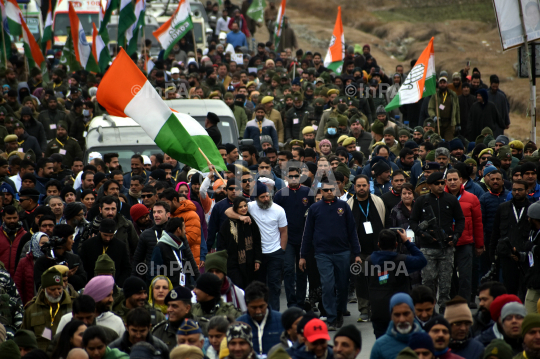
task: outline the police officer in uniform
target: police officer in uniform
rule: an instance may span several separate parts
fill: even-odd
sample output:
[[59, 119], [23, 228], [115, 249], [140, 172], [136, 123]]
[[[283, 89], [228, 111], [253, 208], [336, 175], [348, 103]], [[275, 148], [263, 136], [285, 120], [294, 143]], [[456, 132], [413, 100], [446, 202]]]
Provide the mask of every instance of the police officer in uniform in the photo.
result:
[[78, 142], [74, 139], [68, 136], [68, 132], [69, 128], [67, 122], [60, 121], [56, 126], [56, 137], [48, 143], [45, 153], [46, 158], [50, 157], [53, 153], [58, 153], [63, 156], [62, 165], [70, 169], [73, 164], [74, 158], [83, 158], [83, 152]]
[[171, 351], [177, 344], [177, 331], [185, 320], [186, 319], [194, 319], [190, 312], [191, 312], [191, 304], [192, 292], [188, 289], [181, 286], [177, 286], [168, 293], [164, 301], [168, 308], [167, 309], [168, 319], [161, 322], [154, 326], [151, 334], [163, 341], [169, 348]]
[[419, 184], [422, 182], [426, 182], [428, 177], [433, 173], [435, 172], [439, 172], [440, 170], [440, 164], [437, 162], [427, 162], [423, 165], [422, 169], [423, 171], [420, 176], [419, 175], [415, 182], [417, 186]]

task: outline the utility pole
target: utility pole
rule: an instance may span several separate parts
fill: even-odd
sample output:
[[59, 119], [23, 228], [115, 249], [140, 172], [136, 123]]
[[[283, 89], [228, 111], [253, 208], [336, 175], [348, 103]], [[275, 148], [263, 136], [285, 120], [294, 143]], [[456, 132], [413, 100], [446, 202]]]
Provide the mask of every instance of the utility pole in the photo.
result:
[[535, 43], [532, 44], [531, 48], [529, 48], [528, 39], [524, 22], [523, 9], [523, 0], [519, 0], [519, 8], [520, 20], [524, 37], [525, 55], [525, 60], [527, 64], [527, 68], [530, 85], [530, 98], [531, 128], [530, 137], [531, 141], [536, 142], [536, 82], [535, 53]]

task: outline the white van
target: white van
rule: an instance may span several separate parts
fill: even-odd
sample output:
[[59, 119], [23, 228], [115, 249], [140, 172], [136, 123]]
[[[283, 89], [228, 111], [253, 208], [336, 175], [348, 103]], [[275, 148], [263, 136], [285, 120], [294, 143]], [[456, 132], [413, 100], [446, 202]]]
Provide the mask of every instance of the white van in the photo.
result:
[[[69, 13], [69, 3], [71, 2], [82, 24], [86, 37], [87, 43], [92, 43], [92, 39], [93, 23], [99, 24], [100, 0], [58, 0], [53, 17], [54, 47], [60, 49], [64, 46], [67, 38], [67, 30], [70, 26]], [[102, 5], [105, 10], [107, 1], [103, 0]]]

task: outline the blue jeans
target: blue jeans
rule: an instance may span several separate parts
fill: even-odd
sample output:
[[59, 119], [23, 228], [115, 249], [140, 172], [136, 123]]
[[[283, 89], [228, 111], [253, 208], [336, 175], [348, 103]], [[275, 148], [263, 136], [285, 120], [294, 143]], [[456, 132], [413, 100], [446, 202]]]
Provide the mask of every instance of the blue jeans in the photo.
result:
[[[327, 313], [327, 323], [334, 323], [337, 318], [337, 311], [345, 312], [346, 310], [348, 295], [348, 283], [350, 268], [350, 251], [345, 251], [340, 253], [328, 254], [325, 253], [315, 254], [318, 269], [320, 274], [322, 287], [322, 298], [324, 307]], [[335, 292], [337, 293], [337, 299], [336, 297]]]
[[[300, 251], [300, 245], [288, 243], [285, 251], [284, 268], [284, 283], [287, 301], [287, 307], [289, 308], [293, 306], [303, 307], [306, 298], [307, 278], [307, 270], [305, 273], [299, 269]], [[296, 285], [296, 291], [295, 288], [295, 283]]]
[[266, 283], [269, 289], [269, 304], [272, 310], [280, 311], [280, 304], [281, 284], [282, 274], [284, 263], [285, 251], [279, 249], [272, 253], [262, 254], [262, 262], [258, 274], [259, 281]]

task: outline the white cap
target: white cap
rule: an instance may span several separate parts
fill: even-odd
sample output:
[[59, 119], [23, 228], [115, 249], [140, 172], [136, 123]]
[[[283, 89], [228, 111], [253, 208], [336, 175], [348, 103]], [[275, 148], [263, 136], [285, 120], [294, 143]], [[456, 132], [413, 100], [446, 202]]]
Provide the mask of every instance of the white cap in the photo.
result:
[[146, 155], [142, 155], [144, 161], [143, 162], [144, 165], [151, 165], [151, 161], [149, 157]]
[[177, 67], [173, 67], [171, 70], [171, 74], [176, 74], [180, 73], [180, 71]]
[[222, 39], [226, 39], [227, 35], [225, 32], [220, 32], [219, 36], [217, 37], [221, 40]]
[[89, 158], [88, 160], [89, 162], [96, 158], [103, 159], [103, 157], [101, 153], [97, 152], [92, 152], [89, 154]]

